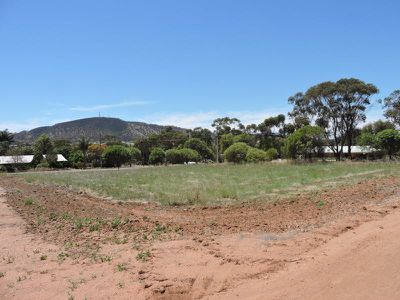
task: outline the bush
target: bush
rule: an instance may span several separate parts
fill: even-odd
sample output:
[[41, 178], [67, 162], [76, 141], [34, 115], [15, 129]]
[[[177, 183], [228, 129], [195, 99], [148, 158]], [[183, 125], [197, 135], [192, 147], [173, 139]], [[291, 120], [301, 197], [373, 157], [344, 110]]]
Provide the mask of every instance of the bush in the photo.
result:
[[246, 161], [246, 157], [249, 147], [248, 145], [242, 142], [237, 142], [239, 143], [235, 143], [227, 148], [224, 153], [224, 159], [228, 161], [228, 162], [239, 163]]
[[184, 148], [180, 149], [170, 149], [165, 152], [165, 159], [167, 163], [174, 164], [181, 164], [186, 163], [190, 161], [197, 162], [201, 160], [201, 158], [198, 152], [192, 149]]
[[75, 169], [76, 168], [83, 168], [83, 162], [84, 158], [83, 153], [79, 150], [75, 150], [77, 151], [72, 152], [69, 157], [69, 161]]
[[141, 151], [137, 148], [135, 147], [131, 147], [129, 148], [130, 158], [130, 163], [133, 164], [137, 164], [141, 161], [142, 155]]
[[158, 147], [155, 147], [151, 152], [149, 158], [149, 163], [155, 165], [161, 164], [164, 163], [165, 159], [165, 153], [163, 149]]
[[266, 159], [267, 161], [271, 161], [278, 158], [278, 154], [279, 156], [277, 149], [273, 148], [271, 148], [266, 151]]
[[113, 146], [108, 146], [104, 151], [103, 155], [103, 159], [107, 167], [108, 166], [117, 167], [119, 168], [130, 160], [130, 153], [127, 147], [119, 145], [111, 145]]
[[181, 152], [184, 159], [184, 163], [185, 161], [186, 163], [190, 161], [193, 162], [197, 162], [201, 160], [201, 158], [198, 152], [192, 149], [185, 148], [178, 150]]
[[261, 162], [267, 160], [267, 155], [265, 151], [255, 148], [249, 148], [249, 149], [246, 156], [246, 161], [254, 163], [255, 162]]
[[183, 155], [182, 154], [180, 150], [176, 149], [170, 149], [165, 152], [165, 158], [167, 163], [174, 164], [180, 164], [184, 163]]

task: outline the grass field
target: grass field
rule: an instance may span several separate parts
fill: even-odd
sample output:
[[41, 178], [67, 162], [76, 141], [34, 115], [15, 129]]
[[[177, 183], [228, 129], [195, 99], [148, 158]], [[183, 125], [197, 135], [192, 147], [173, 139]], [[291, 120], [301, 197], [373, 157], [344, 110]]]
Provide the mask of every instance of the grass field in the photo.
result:
[[269, 163], [265, 164], [231, 165], [208, 165], [156, 167], [114, 170], [93, 170], [27, 173], [20, 175], [30, 182], [36, 182], [66, 186], [76, 190], [86, 190], [103, 197], [110, 197], [116, 200], [156, 201], [165, 205], [192, 204], [210, 204], [214, 203], [278, 199], [285, 198], [302, 191], [311, 191], [343, 184], [350, 184], [365, 178], [395, 174], [400, 175], [400, 165], [395, 163], [361, 162], [359, 163], [347, 163], [277, 164]]

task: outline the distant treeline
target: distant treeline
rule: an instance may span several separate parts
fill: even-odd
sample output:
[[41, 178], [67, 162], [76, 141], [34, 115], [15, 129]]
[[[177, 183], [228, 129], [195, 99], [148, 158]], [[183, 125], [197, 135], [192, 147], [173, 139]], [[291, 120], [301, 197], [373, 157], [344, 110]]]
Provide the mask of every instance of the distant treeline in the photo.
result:
[[[293, 106], [287, 117], [283, 114], [268, 118], [259, 124], [244, 124], [237, 118], [224, 117], [216, 119], [211, 125], [212, 130], [200, 127], [185, 131], [178, 131], [172, 128], [167, 128], [160, 133], [147, 136], [128, 144], [109, 135], [101, 144], [92, 142], [84, 137], [74, 144], [66, 140], [52, 140], [46, 135], [40, 136], [33, 145], [13, 145], [13, 135], [6, 130], [0, 132], [0, 155], [34, 154], [35, 158], [30, 167], [72, 167], [76, 168], [97, 167], [118, 167], [129, 164], [179, 164], [191, 162], [253, 162], [266, 161], [278, 158], [311, 159], [324, 156], [324, 148], [328, 146], [337, 161], [344, 158], [353, 159], [352, 146], [356, 145], [372, 149], [366, 158], [381, 158], [385, 156], [393, 160], [400, 152], [400, 90], [395, 91], [380, 102], [386, 119], [360, 126], [366, 122], [366, 112], [371, 103], [371, 97], [379, 92], [375, 85], [354, 78], [337, 80], [337, 82], [324, 82], [311, 87], [304, 92], [297, 93], [287, 100]], [[69, 161], [61, 163], [56, 161], [55, 154], [61, 154]], [[347, 154], [342, 150], [347, 146]]]

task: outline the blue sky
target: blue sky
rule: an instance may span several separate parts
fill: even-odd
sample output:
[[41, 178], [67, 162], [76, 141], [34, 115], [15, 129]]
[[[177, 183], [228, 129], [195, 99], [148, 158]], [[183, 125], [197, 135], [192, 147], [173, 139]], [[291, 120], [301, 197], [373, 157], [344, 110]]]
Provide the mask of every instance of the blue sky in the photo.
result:
[[[215, 117], [228, 115], [241, 118], [244, 123], [258, 122], [269, 116], [289, 111], [286, 98], [319, 82], [347, 77], [355, 77], [376, 84], [381, 92], [374, 100], [387, 95], [400, 87], [400, 38], [400, 2], [395, 0], [368, 1], [350, 0], [322, 1], [214, 0], [104, 1], [98, 0], [40, 1], [0, 0], [0, 94], [1, 110], [0, 129], [7, 128], [16, 131], [73, 119], [102, 115], [134, 121], [143, 121], [188, 127], [207, 126]], [[370, 121], [381, 116], [381, 107], [375, 103], [368, 113]]]

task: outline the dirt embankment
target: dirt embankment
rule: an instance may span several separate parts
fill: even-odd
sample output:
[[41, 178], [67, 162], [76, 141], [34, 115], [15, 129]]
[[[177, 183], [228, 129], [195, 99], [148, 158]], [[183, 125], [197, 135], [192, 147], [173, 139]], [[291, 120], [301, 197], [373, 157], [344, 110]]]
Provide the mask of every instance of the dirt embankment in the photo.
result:
[[[1, 197], [1, 215], [0, 234], [2, 239], [0, 269], [0, 298], [79, 299], [84, 298], [125, 299], [135, 297], [139, 299], [150, 298], [179, 299], [222, 297], [230, 298], [234, 296], [265, 299], [274, 298], [267, 286], [273, 286], [275, 276], [283, 276], [289, 286], [294, 277], [284, 276], [291, 266], [311, 265], [318, 261], [325, 265], [321, 250], [345, 235], [357, 235], [357, 227], [364, 222], [380, 219], [399, 206], [400, 179], [393, 177], [364, 181], [359, 184], [335, 190], [327, 190], [311, 194], [302, 194], [293, 200], [266, 204], [248, 203], [232, 206], [204, 207], [161, 207], [156, 205], [128, 203], [113, 203], [81, 193], [75, 193], [60, 187], [48, 187], [28, 184], [12, 177], [2, 177], [0, 184], [7, 193]], [[333, 272], [326, 285], [335, 280]], [[343, 244], [344, 252], [351, 245]], [[264, 293], [250, 293], [253, 289]], [[350, 238], [346, 243], [352, 243]]]

